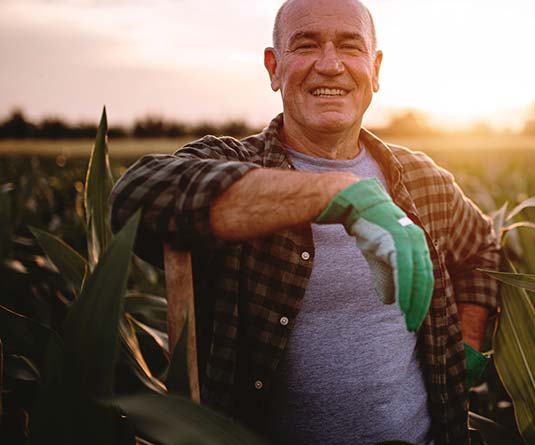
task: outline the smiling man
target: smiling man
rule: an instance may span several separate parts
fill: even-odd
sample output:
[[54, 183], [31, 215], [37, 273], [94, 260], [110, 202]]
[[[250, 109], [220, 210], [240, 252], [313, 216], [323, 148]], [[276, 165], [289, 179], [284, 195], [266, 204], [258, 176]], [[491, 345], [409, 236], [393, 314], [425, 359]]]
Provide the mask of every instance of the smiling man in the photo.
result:
[[289, 2], [282, 7], [278, 15], [274, 31], [274, 48], [265, 49], [265, 65], [270, 75], [272, 89], [281, 91], [285, 117], [284, 133], [286, 142], [294, 148], [307, 154], [334, 159], [352, 159], [358, 152], [358, 147], [355, 143], [358, 139], [363, 116], [371, 101], [373, 93], [379, 90], [378, 76], [383, 53], [377, 51], [374, 27], [371, 17], [363, 5], [356, 3], [350, 6], [341, 2], [316, 1], [305, 6], [297, 2]]
[[398, 439], [424, 444], [467, 444], [466, 357], [480, 348], [488, 312], [496, 309], [496, 283], [477, 271], [478, 267], [497, 268], [498, 246], [488, 219], [464, 196], [449, 173], [435, 165], [426, 155], [384, 143], [361, 126], [362, 118], [378, 88], [382, 54], [377, 48], [374, 23], [367, 8], [355, 0], [289, 0], [281, 6], [275, 22], [272, 47], [263, 52], [273, 91], [281, 92], [283, 110], [262, 133], [239, 140], [228, 137], [207, 136], [184, 147], [172, 155], [146, 155], [126, 172], [113, 190], [112, 225], [117, 231], [138, 208], [143, 209], [136, 249], [143, 258], [161, 264], [162, 243], [192, 251], [202, 402], [228, 413], [280, 444], [361, 444]]

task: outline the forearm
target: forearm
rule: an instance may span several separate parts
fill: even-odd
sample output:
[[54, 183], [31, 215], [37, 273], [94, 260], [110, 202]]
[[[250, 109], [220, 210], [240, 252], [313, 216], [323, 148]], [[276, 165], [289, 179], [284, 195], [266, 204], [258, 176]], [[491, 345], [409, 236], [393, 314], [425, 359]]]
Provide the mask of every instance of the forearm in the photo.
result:
[[251, 239], [291, 227], [311, 222], [327, 205], [334, 195], [359, 179], [350, 173], [334, 172], [325, 173], [288, 171], [271, 169], [257, 169], [249, 172], [231, 186], [215, 200], [210, 209], [210, 224], [215, 235], [219, 238], [229, 240]]
[[482, 344], [484, 337], [489, 311], [488, 309], [478, 304], [462, 303], [457, 304], [458, 309], [461, 331], [463, 335], [464, 341], [466, 343], [475, 349], [479, 351], [481, 350]]

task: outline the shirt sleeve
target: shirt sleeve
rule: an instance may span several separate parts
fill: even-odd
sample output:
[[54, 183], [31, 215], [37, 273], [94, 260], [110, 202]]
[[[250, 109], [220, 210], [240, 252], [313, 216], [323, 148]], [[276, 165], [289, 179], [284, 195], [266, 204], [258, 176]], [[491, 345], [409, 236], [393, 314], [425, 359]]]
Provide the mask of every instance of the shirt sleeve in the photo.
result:
[[156, 265], [162, 266], [162, 244], [166, 243], [176, 250], [191, 250], [194, 245], [202, 245], [214, 247], [223, 244], [212, 232], [209, 220], [210, 207], [212, 203], [221, 193], [251, 170], [260, 166], [247, 160], [252, 158], [251, 153], [238, 141], [232, 138], [219, 138], [208, 136], [186, 146], [172, 155], [146, 155], [129, 168], [115, 185], [110, 196], [111, 208], [111, 223], [113, 232], [117, 232], [138, 209], [142, 209], [141, 219], [135, 245], [135, 251], [142, 258]]
[[446, 261], [453, 281], [457, 302], [478, 304], [488, 308], [493, 313], [498, 306], [497, 296], [498, 285], [496, 280], [476, 269], [483, 269], [498, 270], [500, 263], [500, 245], [494, 231], [491, 219], [482, 213], [478, 207], [469, 199], [465, 195], [452, 178], [451, 187], [451, 206], [449, 210], [450, 220], [449, 227], [448, 248]]

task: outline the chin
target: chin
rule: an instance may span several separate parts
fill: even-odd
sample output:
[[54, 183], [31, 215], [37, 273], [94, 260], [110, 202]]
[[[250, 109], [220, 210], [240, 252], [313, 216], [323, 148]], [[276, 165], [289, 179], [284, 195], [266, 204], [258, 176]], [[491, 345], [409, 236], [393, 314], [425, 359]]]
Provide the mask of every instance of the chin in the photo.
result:
[[318, 131], [329, 132], [336, 132], [345, 131], [355, 126], [358, 126], [358, 121], [354, 119], [351, 119], [346, 116], [342, 116], [339, 114], [334, 113], [327, 115], [319, 116], [311, 122], [311, 127]]

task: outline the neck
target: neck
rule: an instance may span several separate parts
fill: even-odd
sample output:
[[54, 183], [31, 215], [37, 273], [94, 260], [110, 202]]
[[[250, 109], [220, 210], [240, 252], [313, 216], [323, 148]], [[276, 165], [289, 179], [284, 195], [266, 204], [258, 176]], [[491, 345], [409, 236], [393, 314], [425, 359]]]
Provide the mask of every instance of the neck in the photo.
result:
[[285, 121], [282, 133], [283, 133], [284, 142], [297, 151], [313, 156], [336, 160], [345, 160], [354, 158], [360, 153], [359, 140], [359, 136], [361, 128], [360, 123], [347, 130], [337, 132], [329, 131], [328, 132], [308, 130], [305, 133], [300, 126], [287, 125]]

